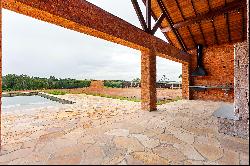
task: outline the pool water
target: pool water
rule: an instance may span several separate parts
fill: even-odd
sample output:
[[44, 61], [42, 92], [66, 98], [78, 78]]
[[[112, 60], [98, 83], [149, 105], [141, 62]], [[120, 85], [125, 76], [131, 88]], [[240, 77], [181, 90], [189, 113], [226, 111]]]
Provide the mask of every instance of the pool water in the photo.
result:
[[2, 111], [5, 112], [20, 110], [24, 110], [37, 108], [41, 108], [50, 106], [54, 106], [63, 105], [59, 103], [39, 96], [16, 96], [14, 97], [3, 97], [2, 100]]

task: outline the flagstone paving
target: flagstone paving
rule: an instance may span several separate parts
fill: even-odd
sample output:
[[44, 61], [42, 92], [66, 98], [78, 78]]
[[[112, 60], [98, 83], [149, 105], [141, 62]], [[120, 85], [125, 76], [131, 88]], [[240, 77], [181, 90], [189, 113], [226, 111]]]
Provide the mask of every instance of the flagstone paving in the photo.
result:
[[65, 95], [60, 97], [77, 102], [72, 105], [65, 105], [59, 108], [48, 107], [29, 114], [22, 113], [18, 114], [8, 113], [3, 113], [2, 138], [2, 147], [0, 155], [0, 164], [118, 164], [122, 165], [131, 164], [184, 164], [188, 165], [193, 164], [232, 164], [236, 165], [243, 164], [249, 164], [249, 140], [234, 137], [218, 133], [217, 119], [211, 115], [222, 103], [220, 102], [190, 101], [184, 100], [158, 106], [158, 111], [152, 112], [140, 111], [140, 103], [83, 95]]

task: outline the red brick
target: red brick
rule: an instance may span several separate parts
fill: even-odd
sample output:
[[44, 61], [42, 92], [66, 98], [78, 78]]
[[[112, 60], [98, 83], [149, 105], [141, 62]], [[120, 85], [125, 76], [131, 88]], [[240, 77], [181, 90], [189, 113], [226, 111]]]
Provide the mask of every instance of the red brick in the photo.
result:
[[156, 57], [154, 52], [152, 51], [143, 51], [141, 57], [141, 100], [142, 110], [150, 111], [154, 111], [157, 109], [156, 106], [157, 97], [156, 90]]

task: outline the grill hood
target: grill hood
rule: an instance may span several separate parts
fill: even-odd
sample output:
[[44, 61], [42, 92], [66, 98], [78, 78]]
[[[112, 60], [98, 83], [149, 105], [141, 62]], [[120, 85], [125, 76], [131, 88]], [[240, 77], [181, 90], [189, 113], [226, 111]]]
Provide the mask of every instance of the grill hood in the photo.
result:
[[197, 66], [195, 70], [191, 75], [192, 76], [206, 76], [207, 74], [207, 73], [204, 68], [203, 65], [202, 53], [203, 45], [199, 44], [197, 46]]

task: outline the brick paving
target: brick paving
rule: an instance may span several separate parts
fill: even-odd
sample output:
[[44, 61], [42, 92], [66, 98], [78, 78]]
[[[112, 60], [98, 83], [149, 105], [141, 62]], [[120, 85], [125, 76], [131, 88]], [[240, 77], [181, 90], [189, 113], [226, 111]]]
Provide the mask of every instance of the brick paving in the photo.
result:
[[184, 164], [188, 165], [193, 164], [233, 164], [237, 165], [242, 164], [249, 164], [249, 140], [246, 140], [218, 133], [218, 122], [216, 118], [212, 116], [213, 111], [219, 107], [222, 103], [221, 102], [195, 101], [182, 100], [158, 106], [158, 111], [153, 112], [141, 111], [140, 103], [112, 99], [95, 96], [82, 95], [65, 95], [60, 97], [77, 102], [76, 104], [59, 107], [50, 107], [35, 111], [29, 114], [25, 113], [3, 113], [3, 127], [3, 144], [0, 156], [0, 164], [119, 164], [123, 165], [130, 164]]

